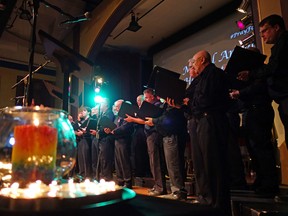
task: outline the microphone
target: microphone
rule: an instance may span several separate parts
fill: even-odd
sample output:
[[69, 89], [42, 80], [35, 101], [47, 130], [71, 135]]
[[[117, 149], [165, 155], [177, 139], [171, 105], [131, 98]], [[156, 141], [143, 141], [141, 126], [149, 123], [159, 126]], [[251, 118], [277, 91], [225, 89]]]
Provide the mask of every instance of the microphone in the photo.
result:
[[85, 12], [83, 15], [72, 18], [61, 22], [60, 24], [71, 24], [80, 22], [89, 20], [91, 19], [91, 15], [90, 12]]

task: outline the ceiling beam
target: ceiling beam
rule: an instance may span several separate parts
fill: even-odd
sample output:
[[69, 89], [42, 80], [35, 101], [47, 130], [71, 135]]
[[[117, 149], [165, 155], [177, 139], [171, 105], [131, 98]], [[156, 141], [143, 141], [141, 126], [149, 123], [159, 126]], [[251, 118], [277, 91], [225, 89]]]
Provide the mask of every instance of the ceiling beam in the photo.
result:
[[124, 16], [132, 10], [132, 8], [141, 0], [105, 0], [100, 3], [92, 12], [92, 17], [90, 21], [85, 23], [81, 26], [80, 33], [81, 44], [80, 45], [80, 53], [90, 59], [94, 60], [99, 51], [112, 31]]

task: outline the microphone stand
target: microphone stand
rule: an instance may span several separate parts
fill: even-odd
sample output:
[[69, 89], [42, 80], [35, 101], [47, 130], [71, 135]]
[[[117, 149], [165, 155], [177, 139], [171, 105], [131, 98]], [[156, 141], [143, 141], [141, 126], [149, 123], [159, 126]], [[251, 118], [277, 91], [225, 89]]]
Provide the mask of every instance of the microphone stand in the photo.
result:
[[[20, 99], [22, 99], [22, 102], [23, 106], [28, 106], [24, 103], [27, 103], [27, 95], [26, 95], [28, 91], [28, 77], [32, 76], [30, 74], [30, 73], [27, 75], [11, 87], [11, 89], [13, 89], [19, 85], [19, 84], [23, 82], [24, 84], [24, 96], [18, 96], [14, 98], [9, 99], [11, 100], [15, 99], [16, 100], [16, 104], [18, 104]], [[32, 75], [38, 71], [50, 62], [52, 61], [48, 60], [43, 64], [42, 64], [37, 68], [33, 71], [32, 70]]]
[[32, 101], [32, 94], [31, 90], [32, 76], [33, 70], [34, 58], [36, 39], [36, 27], [38, 14], [39, 4], [39, 0], [33, 0], [33, 23], [31, 35], [31, 42], [29, 64], [29, 74], [26, 91], [24, 93], [23, 105], [26, 106], [30, 105]]
[[[25, 82], [30, 75], [31, 74], [27, 74], [27, 75], [11, 87], [11, 89], [13, 89], [19, 85], [19, 84], [23, 82], [25, 83]], [[51, 60], [47, 60], [46, 62], [42, 64], [37, 68], [33, 71], [32, 70], [32, 75], [38, 71], [49, 63], [51, 62]]]
[[40, 1], [44, 3], [45, 5], [54, 9], [62, 14], [66, 15], [67, 16], [72, 19], [72, 18], [76, 18], [75, 17], [69, 14], [64, 12], [59, 8], [51, 4], [44, 0], [33, 0], [33, 22], [31, 36], [31, 45], [30, 49], [29, 66], [29, 74], [27, 83], [27, 87], [24, 91], [23, 105], [26, 106], [30, 105], [32, 101], [32, 95], [31, 88], [33, 69], [34, 62], [34, 58], [36, 39], [36, 27], [38, 14], [38, 10], [40, 5]]

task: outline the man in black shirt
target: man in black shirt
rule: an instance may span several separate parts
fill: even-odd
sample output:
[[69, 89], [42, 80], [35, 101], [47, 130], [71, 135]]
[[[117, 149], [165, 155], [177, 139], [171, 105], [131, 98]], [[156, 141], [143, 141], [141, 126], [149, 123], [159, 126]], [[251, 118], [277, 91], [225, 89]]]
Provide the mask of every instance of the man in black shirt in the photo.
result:
[[229, 174], [227, 149], [228, 143], [228, 122], [226, 114], [229, 103], [228, 84], [226, 76], [224, 72], [211, 63], [211, 55], [206, 51], [198, 51], [193, 57], [191, 61], [192, 68], [198, 76], [197, 77], [197, 83], [194, 88], [193, 93], [189, 101], [189, 105], [191, 109], [193, 122], [193, 133], [191, 142], [193, 150], [194, 171], [197, 184], [198, 201], [200, 204], [209, 205], [213, 207], [218, 208], [223, 211], [223, 215], [231, 215], [229, 183]]
[[132, 172], [130, 156], [131, 151], [131, 139], [134, 128], [133, 127], [133, 123], [126, 122], [122, 117], [118, 116], [118, 113], [124, 100], [120, 99], [116, 101], [115, 101], [113, 106], [113, 110], [115, 117], [114, 123], [115, 123], [117, 127], [113, 130], [110, 132], [114, 135], [115, 141], [115, 164], [116, 176], [118, 185], [123, 186], [128, 188], [132, 188]]
[[91, 152], [91, 145], [92, 141], [90, 132], [86, 130], [89, 123], [91, 119], [90, 118], [91, 109], [88, 107], [83, 107], [80, 112], [81, 112], [81, 117], [78, 122], [79, 126], [78, 130], [74, 133], [78, 136], [79, 140], [78, 145], [78, 159], [79, 175], [84, 178], [91, 178], [92, 171]]
[[286, 147], [288, 147], [287, 141], [288, 139], [288, 68], [288, 33], [286, 30], [283, 18], [281, 16], [273, 14], [265, 18], [259, 23], [260, 30], [260, 35], [263, 39], [266, 44], [275, 44], [271, 49], [271, 55], [269, 59], [269, 63], [265, 69], [265, 75], [267, 76], [267, 80], [269, 93], [272, 98], [275, 102], [279, 104], [279, 107], [278, 107], [280, 118], [284, 126], [285, 131], [285, 135]]
[[96, 174], [97, 174], [96, 178], [101, 179], [103, 179], [107, 181], [112, 181], [113, 179], [114, 163], [114, 144], [115, 140], [113, 135], [105, 132], [105, 127], [100, 124], [101, 118], [106, 117], [112, 121], [113, 122], [115, 118], [108, 98], [106, 98], [102, 104], [101, 104], [97, 129], [98, 129], [97, 132], [96, 136], [98, 137], [99, 155], [98, 154], [97, 170]]
[[[258, 74], [263, 74], [263, 64], [251, 71], [243, 71], [239, 73], [238, 79], [242, 77], [242, 74], [247, 73], [250, 75], [242, 81], [247, 85], [244, 88], [230, 92], [230, 96], [234, 99], [239, 99], [243, 104], [242, 123], [247, 142], [247, 146], [253, 165], [252, 169], [256, 172], [256, 179], [253, 185], [256, 193], [268, 195], [269, 194], [273, 195], [279, 191], [279, 187], [278, 186], [279, 182], [277, 174], [276, 162], [273, 139], [272, 138], [272, 132], [274, 116], [274, 111], [272, 105], [272, 100], [268, 93], [268, 90], [266, 80]], [[256, 48], [248, 48], [251, 50], [257, 52], [261, 52]]]

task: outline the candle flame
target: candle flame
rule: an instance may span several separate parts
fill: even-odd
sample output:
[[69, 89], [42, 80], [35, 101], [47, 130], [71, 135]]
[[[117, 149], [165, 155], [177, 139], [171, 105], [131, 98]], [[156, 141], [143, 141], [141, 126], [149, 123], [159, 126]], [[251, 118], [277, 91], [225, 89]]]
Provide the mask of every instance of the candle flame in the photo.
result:
[[19, 183], [15, 182], [8, 188], [2, 188], [0, 191], [0, 195], [16, 199], [18, 198], [31, 199], [47, 197], [75, 198], [79, 197], [83, 197], [91, 195], [97, 195], [104, 194], [108, 192], [114, 191], [120, 186], [116, 186], [115, 182], [107, 182], [103, 179], [99, 182], [95, 181], [91, 181], [87, 178], [84, 182], [78, 183], [74, 183], [72, 179], [68, 179], [68, 183], [62, 184], [58, 184], [57, 181], [53, 181], [48, 185], [44, 184], [42, 181], [38, 180], [29, 184], [26, 188], [19, 188]]

